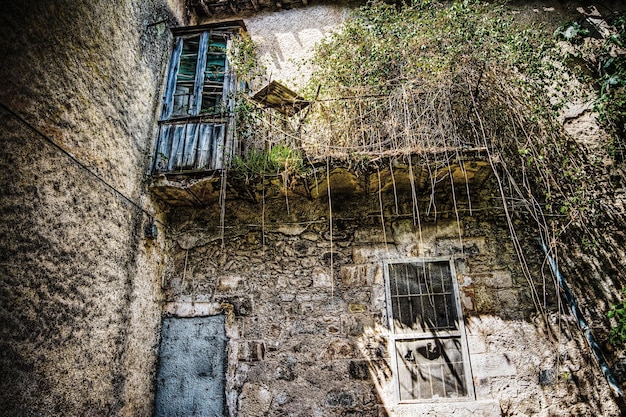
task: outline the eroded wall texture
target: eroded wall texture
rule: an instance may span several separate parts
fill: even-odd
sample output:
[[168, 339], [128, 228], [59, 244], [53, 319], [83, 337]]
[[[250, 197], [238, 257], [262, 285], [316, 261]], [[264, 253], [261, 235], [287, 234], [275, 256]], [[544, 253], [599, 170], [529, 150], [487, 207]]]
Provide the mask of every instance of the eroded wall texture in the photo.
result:
[[160, 319], [158, 304], [162, 257], [158, 241], [144, 239], [143, 229], [150, 217], [142, 211], [158, 212], [146, 199], [143, 185], [153, 141], [164, 66], [168, 58], [171, 40], [167, 25], [177, 24], [180, 7], [165, 1], [3, 1], [0, 23], [0, 237], [0, 416], [150, 415], [153, 397], [153, 380]]
[[[574, 322], [560, 314], [554, 284], [542, 271], [543, 256], [531, 229], [520, 228], [520, 236], [531, 271], [530, 281], [516, 256], [503, 209], [494, 198], [494, 177], [485, 185], [472, 186], [470, 199], [461, 185], [453, 193], [449, 183], [433, 194], [428, 189], [418, 190], [419, 224], [414, 217], [410, 187], [367, 195], [332, 194], [330, 199], [279, 198], [249, 202], [234, 199], [226, 203], [224, 224], [220, 223], [221, 208], [218, 204], [204, 209], [178, 208], [170, 212], [170, 253], [164, 290], [166, 316], [183, 317], [225, 315], [228, 341], [227, 402], [229, 415], [262, 416], [286, 415], [295, 416], [526, 415], [621, 415]], [[397, 404], [386, 307], [383, 260], [423, 257], [454, 256], [465, 323], [475, 400], [458, 403], [442, 400], [411, 405]], [[537, 314], [531, 291], [540, 294], [548, 312], [545, 318]]]
[[[406, 193], [397, 213], [393, 194], [384, 195], [385, 228], [381, 227], [378, 195], [366, 197], [332, 196], [333, 230], [331, 238], [329, 204], [323, 200], [228, 201], [223, 225], [218, 205], [197, 209], [171, 208], [166, 218], [143, 192], [155, 135], [160, 93], [172, 38], [167, 27], [183, 25], [189, 11], [178, 1], [4, 1], [0, 20], [0, 322], [0, 416], [58, 415], [152, 415], [161, 314], [176, 316], [224, 316], [227, 335], [226, 407], [230, 415], [414, 415], [415, 409], [399, 407], [389, 401], [392, 389], [386, 336], [382, 259], [388, 257], [456, 255], [477, 404], [469, 413], [521, 415], [620, 415], [574, 323], [555, 313], [543, 319], [535, 315], [528, 282], [520, 273], [503, 217], [489, 193], [477, 197], [484, 209], [456, 220], [451, 199], [438, 205], [439, 215], [424, 218], [421, 238], [411, 215], [412, 203]], [[601, 184], [611, 190], [599, 196], [609, 209], [598, 219], [594, 247], [584, 245], [584, 231], [571, 237], [572, 249], [564, 266], [598, 331], [608, 328], [603, 299], [618, 300], [614, 282], [623, 283], [624, 174], [620, 167], [606, 167]], [[297, 84], [296, 61], [317, 40], [345, 18], [343, 8], [314, 6], [306, 19], [300, 9], [245, 20], [273, 76]], [[534, 235], [523, 236], [532, 256], [532, 274], [552, 313], [558, 310], [552, 283], [538, 267], [545, 265]], [[143, 237], [149, 217], [141, 208], [169, 225], [156, 240]], [[423, 414], [450, 415], [454, 409], [421, 407]], [[567, 323], [551, 342], [546, 327]], [[536, 4], [537, 13], [550, 13], [555, 4]], [[422, 194], [422, 214], [428, 211], [428, 195]], [[165, 309], [161, 309], [161, 285], [165, 286]]]

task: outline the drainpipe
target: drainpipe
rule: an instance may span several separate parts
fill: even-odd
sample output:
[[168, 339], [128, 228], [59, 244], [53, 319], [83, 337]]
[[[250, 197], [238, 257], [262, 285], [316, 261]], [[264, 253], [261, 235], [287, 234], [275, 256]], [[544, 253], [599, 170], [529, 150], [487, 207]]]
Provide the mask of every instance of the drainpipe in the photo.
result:
[[610, 369], [602, 352], [594, 337], [590, 328], [582, 314], [572, 293], [567, 283], [562, 276], [555, 261], [549, 252], [545, 243], [540, 238], [540, 242], [548, 260], [551, 268], [557, 279], [559, 286], [563, 293], [564, 298], [586, 339], [588, 344], [592, 351], [609, 385], [617, 397], [622, 398], [624, 394], [612, 374]]

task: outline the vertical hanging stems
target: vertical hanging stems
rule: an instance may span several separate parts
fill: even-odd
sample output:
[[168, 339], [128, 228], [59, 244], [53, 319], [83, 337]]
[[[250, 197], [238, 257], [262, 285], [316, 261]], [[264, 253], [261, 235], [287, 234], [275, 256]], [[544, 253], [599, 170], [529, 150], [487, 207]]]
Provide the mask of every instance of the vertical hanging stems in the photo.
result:
[[464, 253], [464, 249], [462, 235], [460, 220], [454, 185], [454, 179], [450, 162], [450, 158], [449, 158], [446, 149], [446, 158], [448, 161], [448, 171], [450, 179], [451, 190], [452, 194], [454, 207], [454, 211], [456, 218], [458, 234], [459, 238], [459, 242], [461, 250], [461, 255], [465, 254]]
[[327, 162], [326, 166], [327, 170], [326, 176], [327, 184], [327, 191], [329, 211], [329, 225], [330, 247], [330, 268], [331, 290], [331, 303], [334, 302], [334, 274], [333, 251], [333, 228], [332, 205], [331, 193], [330, 180], [330, 156], [328, 156], [326, 162]]
[[382, 196], [382, 185], [381, 178], [380, 169], [377, 168], [378, 182], [378, 189], [379, 187], [378, 194], [380, 210], [381, 225], [382, 229], [383, 237], [385, 245], [386, 252], [388, 252], [388, 248], [387, 241], [385, 224], [384, 211]]
[[395, 213], [397, 215], [399, 215], [398, 199], [397, 194], [397, 190], [394, 173], [393, 168], [392, 158], [390, 156], [389, 158], [389, 165], [393, 188], [394, 193]]
[[222, 169], [221, 173], [220, 196], [220, 230], [221, 246], [222, 252], [225, 248], [225, 221], [226, 201], [226, 197], [227, 169]]
[[418, 227], [419, 238], [420, 246], [420, 255], [424, 255], [422, 252], [424, 248], [423, 241], [420, 216], [416, 191], [414, 175], [412, 163], [412, 158], [410, 153], [408, 154], [409, 162], [409, 176], [411, 187], [412, 198], [413, 204], [413, 225]]
[[265, 209], [266, 211], [265, 202], [265, 185], [264, 181], [265, 179], [263, 173], [262, 176], [262, 182], [261, 180], [262, 186], [262, 223], [261, 221], [262, 229], [261, 239], [262, 247], [262, 252], [263, 258], [265, 255]]
[[287, 215], [291, 214], [290, 213], [289, 201], [288, 194], [288, 167], [287, 165], [288, 163], [286, 159], [285, 164], [285, 168], [282, 174], [283, 184], [285, 194], [285, 198]]

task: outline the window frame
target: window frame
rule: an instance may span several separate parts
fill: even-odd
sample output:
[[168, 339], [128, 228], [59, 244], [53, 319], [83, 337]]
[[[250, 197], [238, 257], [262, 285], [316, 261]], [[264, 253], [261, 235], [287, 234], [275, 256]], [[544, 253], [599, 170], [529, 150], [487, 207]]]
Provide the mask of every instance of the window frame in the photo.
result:
[[[445, 256], [443, 257], [410, 257], [383, 261], [386, 307], [385, 311], [387, 324], [389, 329], [389, 350], [393, 374], [393, 387], [396, 404], [403, 404], [446, 403], [472, 401], [476, 399], [474, 387], [468, 346], [462, 310], [458, 281], [455, 266], [454, 257]], [[429, 263], [441, 263], [446, 262], [449, 267], [451, 279], [453, 297], [453, 306], [458, 330], [450, 331], [412, 331], [397, 333], [394, 322], [390, 274], [389, 269], [390, 265], [404, 264], [425, 265]], [[461, 345], [460, 351], [462, 356], [462, 363], [465, 380], [466, 395], [457, 397], [441, 397], [421, 398], [401, 399], [399, 363], [397, 357], [397, 342], [405, 340], [435, 340], [436, 338], [450, 340], [459, 340]]]
[[[228, 51], [232, 49], [232, 37], [237, 35], [237, 31], [230, 27], [222, 28], [208, 27], [197, 27], [195, 31], [173, 32], [174, 38], [173, 48], [168, 67], [159, 122], [164, 123], [173, 123], [177, 121], [199, 118], [218, 118], [231, 115], [234, 109], [234, 100], [231, 96], [235, 93], [237, 88], [234, 75], [228, 57]], [[203, 113], [203, 101], [205, 97], [206, 77], [209, 56], [213, 53], [210, 49], [213, 37], [222, 37], [225, 43], [224, 56], [223, 78], [220, 89], [221, 103], [220, 102], [221, 111], [216, 111]], [[199, 46], [196, 55], [195, 72], [193, 82], [187, 80], [186, 84], [191, 84], [191, 88], [185, 113], [176, 113], [175, 98], [178, 94], [176, 88], [180, 84], [179, 76], [181, 63], [183, 56], [184, 44], [196, 38]]]
[[[238, 90], [244, 90], [238, 84], [229, 58], [229, 52], [233, 47], [233, 38], [244, 35], [246, 28], [243, 21], [238, 20], [172, 29], [172, 49], [166, 73], [160, 102], [159, 129], [154, 151], [151, 172], [153, 176], [168, 175], [205, 173], [223, 169], [229, 166], [231, 158], [237, 154], [239, 146], [234, 135], [235, 125], [235, 95]], [[176, 87], [179, 82], [179, 70], [181, 65], [184, 42], [199, 45], [188, 48], [191, 52], [190, 56], [195, 56], [195, 70], [186, 71], [187, 79], [182, 84], [187, 87], [186, 102], [179, 108], [175, 105]], [[216, 50], [211, 48], [219, 45], [219, 60], [224, 59], [223, 73], [218, 76], [223, 77], [220, 88], [217, 82], [212, 86], [211, 75], [207, 71], [212, 63], [211, 56]], [[186, 63], [194, 62], [192, 57]]]

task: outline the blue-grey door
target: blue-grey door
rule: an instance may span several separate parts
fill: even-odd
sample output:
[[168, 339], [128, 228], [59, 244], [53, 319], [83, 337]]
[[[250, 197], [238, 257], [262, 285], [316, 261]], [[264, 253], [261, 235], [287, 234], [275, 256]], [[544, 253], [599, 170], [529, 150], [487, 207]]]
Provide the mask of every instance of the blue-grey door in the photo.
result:
[[163, 320], [158, 372], [155, 411], [156, 417], [180, 417], [187, 416], [210, 417], [221, 417], [225, 415], [225, 390], [226, 346], [225, 323], [223, 314], [218, 316], [185, 318], [167, 317]]

